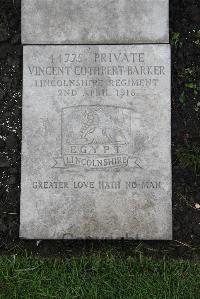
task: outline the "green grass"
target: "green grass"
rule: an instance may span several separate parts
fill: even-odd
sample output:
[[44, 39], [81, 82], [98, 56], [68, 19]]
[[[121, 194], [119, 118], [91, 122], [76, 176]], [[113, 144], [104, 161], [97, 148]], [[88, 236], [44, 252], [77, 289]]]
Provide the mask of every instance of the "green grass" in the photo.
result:
[[137, 258], [128, 257], [128, 258], [110, 255], [100, 256], [95, 255], [87, 257], [66, 259], [52, 258], [45, 259], [30, 257], [19, 257], [15, 256], [9, 257], [0, 257], [0, 298], [26, 298], [24, 299], [33, 298], [80, 298], [89, 299], [102, 298], [145, 299], [168, 298], [166, 299], [178, 298], [183, 299], [200, 298], [200, 262], [176, 260], [154, 260], [141, 256]]

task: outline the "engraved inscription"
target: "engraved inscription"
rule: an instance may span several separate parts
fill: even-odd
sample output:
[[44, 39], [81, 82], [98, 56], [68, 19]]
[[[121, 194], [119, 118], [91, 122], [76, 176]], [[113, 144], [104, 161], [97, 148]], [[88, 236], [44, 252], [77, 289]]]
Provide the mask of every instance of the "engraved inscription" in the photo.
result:
[[77, 190], [90, 189], [98, 189], [102, 191], [115, 190], [126, 190], [147, 189], [159, 189], [163, 186], [162, 185], [160, 181], [141, 181], [137, 180], [131, 181], [122, 181], [124, 180], [116, 181], [107, 181], [103, 180], [99, 181], [88, 181], [82, 180], [84, 181], [75, 181], [71, 182], [61, 181], [36, 181], [32, 183], [32, 188], [36, 190], [44, 190], [44, 192], [47, 188], [48, 190], [55, 189], [62, 191], [64, 189], [68, 189], [72, 188]]
[[116, 51], [105, 53], [96, 52], [91, 51], [88, 55], [83, 52], [79, 53], [62, 53], [57, 55], [53, 54], [48, 57], [48, 65], [35, 65], [37, 64], [28, 65], [28, 72], [33, 79], [33, 85], [38, 88], [56, 88], [58, 97], [69, 97], [84, 96], [97, 97], [101, 96], [106, 97], [110, 97], [114, 95], [119, 98], [134, 97], [141, 93], [142, 90], [155, 88], [159, 86], [160, 78], [166, 75], [165, 65], [154, 65], [146, 63], [147, 57], [146, 53], [142, 52], [122, 52]]

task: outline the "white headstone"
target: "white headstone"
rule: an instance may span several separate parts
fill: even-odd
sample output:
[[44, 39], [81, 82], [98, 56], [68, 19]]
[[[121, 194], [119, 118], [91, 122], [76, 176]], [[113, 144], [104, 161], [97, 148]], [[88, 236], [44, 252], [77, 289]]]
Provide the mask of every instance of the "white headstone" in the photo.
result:
[[122, 44], [139, 43], [169, 43], [169, 0], [76, 0], [22, 0], [22, 43], [27, 44], [114, 44], [118, 43]]
[[24, 46], [23, 96], [23, 125], [21, 203], [21, 217], [20, 236], [29, 239], [85, 239], [89, 238], [100, 239], [172, 239], [171, 188], [171, 129], [170, 116], [171, 112], [170, 89], [170, 45], [117, 45], [81, 46]]

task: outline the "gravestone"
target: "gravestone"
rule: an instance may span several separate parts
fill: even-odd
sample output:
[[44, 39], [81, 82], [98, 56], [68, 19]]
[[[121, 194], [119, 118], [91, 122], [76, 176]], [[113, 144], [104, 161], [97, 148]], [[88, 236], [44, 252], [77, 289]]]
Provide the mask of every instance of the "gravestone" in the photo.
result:
[[171, 239], [171, 177], [170, 154], [170, 50], [168, 45], [134, 45], [96, 46], [24, 46], [23, 130], [21, 214], [21, 236], [31, 238], [69, 239], [80, 238], [102, 238]]
[[105, 1], [51, 0], [22, 0], [22, 43], [31, 45], [24, 45], [23, 62], [23, 118], [20, 237], [30, 239], [155, 239], [172, 239], [171, 168], [171, 92], [170, 47], [168, 43], [168, 1], [162, 0]]
[[169, 1], [167, 0], [75, 0], [22, 0], [22, 42], [25, 44], [115, 44], [150, 43], [169, 43]]

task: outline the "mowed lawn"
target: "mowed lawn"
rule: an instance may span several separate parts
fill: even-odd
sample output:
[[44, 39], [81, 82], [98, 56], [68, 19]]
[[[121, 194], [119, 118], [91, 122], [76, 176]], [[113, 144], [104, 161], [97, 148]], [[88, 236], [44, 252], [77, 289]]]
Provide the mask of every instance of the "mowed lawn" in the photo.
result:
[[99, 255], [87, 256], [79, 258], [71, 258], [67, 259], [55, 258], [21, 257], [16, 256], [4, 257], [0, 257], [0, 298], [35, 298], [82, 298], [87, 299], [104, 298], [115, 299], [120, 298], [127, 299], [131, 298], [154, 299], [158, 298], [163, 299], [165, 298], [170, 299], [174, 298], [187, 299], [193, 298], [200, 299], [200, 265], [198, 261], [169, 260], [163, 259], [159, 260], [155, 260], [141, 256], [137, 258], [108, 255]]

